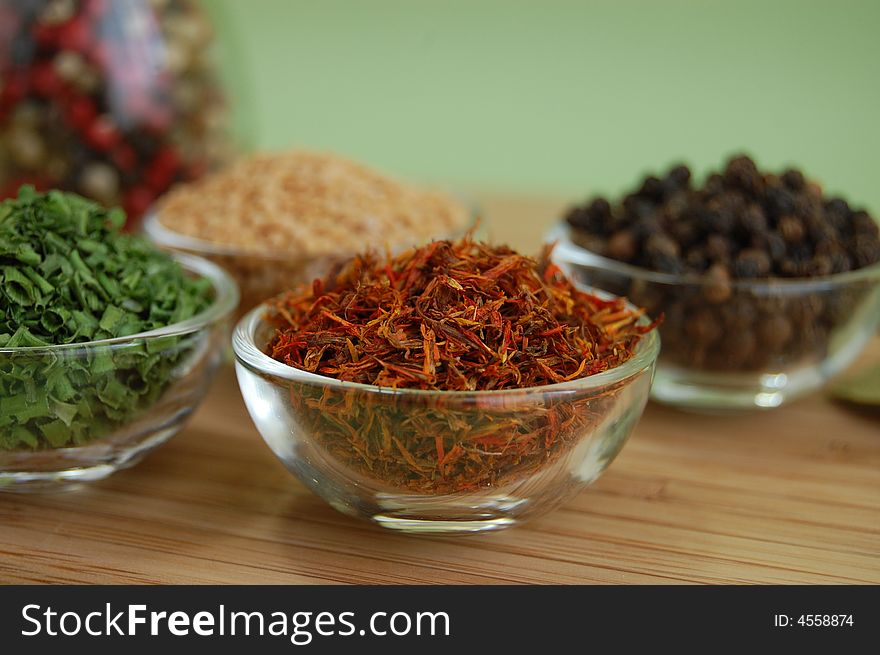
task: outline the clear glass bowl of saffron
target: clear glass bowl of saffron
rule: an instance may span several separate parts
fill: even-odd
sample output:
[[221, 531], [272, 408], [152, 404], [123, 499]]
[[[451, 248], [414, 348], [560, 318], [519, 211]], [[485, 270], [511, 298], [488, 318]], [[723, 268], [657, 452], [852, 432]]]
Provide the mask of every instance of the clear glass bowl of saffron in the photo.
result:
[[[218, 266], [197, 256], [175, 255], [187, 274], [208, 279], [213, 287], [212, 302], [206, 309], [186, 320], [146, 332], [116, 338], [54, 346], [0, 348], [0, 369], [3, 373], [31, 371], [31, 383], [24, 393], [0, 399], [0, 491], [58, 491], [100, 479], [139, 462], [146, 454], [176, 434], [207, 393], [211, 381], [227, 349], [231, 317], [238, 300], [238, 290], [232, 278]], [[29, 416], [42, 417], [51, 413], [59, 418], [36, 426], [20, 420]], [[65, 387], [65, 403], [54, 390]]]
[[693, 411], [725, 413], [774, 408], [815, 391], [854, 361], [880, 328], [880, 264], [831, 275], [805, 278], [770, 278], [736, 279], [720, 282], [707, 275], [677, 275], [654, 271], [603, 257], [574, 243], [567, 225], [559, 224], [547, 235], [547, 241], [555, 242], [552, 258], [578, 285], [625, 296], [654, 315], [664, 314], [665, 319], [659, 328], [663, 346], [651, 395], [656, 401]]
[[631, 358], [616, 368], [569, 382], [529, 388], [473, 392], [394, 389], [337, 380], [297, 369], [270, 358], [264, 351], [274, 329], [263, 320], [268, 308], [264, 304], [247, 313], [232, 334], [238, 380], [247, 408], [261, 435], [282, 463], [306, 486], [339, 511], [389, 529], [412, 533], [469, 533], [506, 528], [546, 513], [595, 481], [622, 448], [644, 410], [660, 345], [656, 329], [645, 334]]

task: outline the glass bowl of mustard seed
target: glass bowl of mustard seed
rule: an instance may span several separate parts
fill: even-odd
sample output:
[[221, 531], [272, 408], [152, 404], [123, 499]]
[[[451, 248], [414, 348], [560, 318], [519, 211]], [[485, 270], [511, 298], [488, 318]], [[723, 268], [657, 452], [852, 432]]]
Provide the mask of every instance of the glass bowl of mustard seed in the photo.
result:
[[275, 298], [254, 309], [240, 321], [232, 337], [238, 379], [249, 413], [270, 449], [298, 479], [337, 510], [390, 529], [413, 533], [467, 533], [505, 528], [547, 512], [596, 480], [622, 448], [646, 405], [660, 342], [653, 322], [625, 300], [579, 292], [545, 256], [539, 261], [507, 249], [476, 242], [467, 236], [457, 241], [438, 241], [385, 259], [366, 255], [350, 261], [341, 271]]
[[206, 257], [224, 267], [235, 278], [241, 293], [239, 317], [264, 300], [298, 284], [310, 281], [368, 247], [400, 250], [436, 238], [449, 238], [462, 234], [474, 224], [474, 208], [452, 195], [415, 186], [391, 178], [364, 165], [330, 153], [292, 150], [252, 154], [217, 172], [192, 183], [179, 185], [162, 198], [144, 220], [144, 233], [163, 249]]
[[817, 390], [851, 363], [870, 341], [880, 325], [880, 230], [872, 217], [839, 198], [825, 197], [820, 186], [793, 168], [778, 174], [760, 172], [750, 157], [736, 156], [718, 173], [709, 174], [700, 185], [692, 185], [690, 170], [682, 165], [672, 167], [664, 177], [647, 176], [638, 189], [614, 204], [601, 197], [571, 209], [546, 239], [556, 243], [553, 258], [580, 285], [626, 296], [655, 315], [665, 315], [660, 331], [663, 343], [651, 397], [661, 402], [693, 410], [720, 412], [773, 408]]
[[229, 323], [238, 298], [234, 282], [219, 266], [198, 257], [164, 254], [142, 238], [120, 232], [125, 216], [72, 194], [53, 191], [42, 195], [24, 187], [17, 198], [0, 202], [0, 389], [0, 491], [60, 490], [102, 478], [138, 462], [147, 453], [174, 435], [201, 401], [227, 348]]

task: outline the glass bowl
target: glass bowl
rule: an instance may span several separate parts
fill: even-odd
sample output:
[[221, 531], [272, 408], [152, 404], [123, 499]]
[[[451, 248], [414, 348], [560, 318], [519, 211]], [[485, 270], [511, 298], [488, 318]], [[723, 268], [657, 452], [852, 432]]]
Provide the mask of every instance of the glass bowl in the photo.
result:
[[340, 512], [371, 521], [385, 528], [414, 533], [466, 533], [505, 528], [546, 512], [596, 480], [621, 449], [641, 415], [647, 400], [660, 341], [654, 329], [643, 337], [632, 359], [612, 370], [569, 382], [523, 389], [471, 392], [394, 389], [341, 381], [302, 371], [279, 362], [262, 352], [273, 331], [264, 319], [268, 307], [264, 304], [248, 313], [232, 334], [238, 380], [247, 408], [262, 437], [280, 460], [300, 481]]
[[[190, 319], [158, 329], [129, 336], [84, 343], [44, 347], [0, 348], [0, 372], [31, 371], [31, 377], [20, 394], [0, 398], [0, 491], [58, 490], [81, 482], [97, 480], [137, 463], [145, 454], [177, 433], [206, 393], [228, 342], [229, 319], [239, 297], [234, 282], [221, 268], [205, 260], [189, 256], [175, 256], [187, 273], [210, 279], [214, 289], [214, 300], [208, 308]], [[37, 417], [52, 413], [56, 418], [47, 425], [42, 422], [36, 437], [34, 424], [17, 425], [32, 412]], [[54, 447], [37, 448], [42, 441]]]
[[228, 272], [236, 282], [240, 295], [236, 319], [261, 302], [301, 282], [308, 282], [327, 273], [339, 260], [339, 255], [329, 255], [305, 259], [280, 252], [247, 250], [233, 245], [215, 243], [173, 231], [161, 224], [157, 212], [151, 210], [145, 217], [143, 224], [143, 233], [156, 245], [166, 251], [196, 255], [212, 261]]
[[674, 275], [652, 271], [600, 256], [572, 242], [568, 227], [560, 224], [549, 233], [547, 240], [556, 243], [552, 257], [578, 284], [624, 296], [653, 315], [666, 314], [660, 329], [663, 346], [651, 395], [657, 401], [689, 409], [719, 412], [776, 407], [818, 389], [859, 355], [880, 326], [880, 264], [836, 275], [810, 278], [783, 278], [721, 281], [705, 275]]
[[[192, 254], [211, 260], [225, 269], [236, 281], [241, 295], [236, 320], [264, 301], [302, 283], [311, 283], [314, 279], [323, 277], [336, 266], [348, 259], [353, 253], [342, 251], [303, 257], [270, 250], [256, 251], [229, 244], [216, 243], [174, 231], [161, 223], [158, 212], [151, 210], [145, 217], [143, 224], [143, 233], [156, 245], [166, 251]], [[437, 238], [456, 238], [473, 228], [479, 233], [477, 208], [468, 201], [467, 206], [471, 208], [471, 219], [465, 227], [450, 235], [437, 235]], [[368, 244], [364, 247], [381, 248], [381, 243]], [[405, 244], [410, 246], [419, 244]]]

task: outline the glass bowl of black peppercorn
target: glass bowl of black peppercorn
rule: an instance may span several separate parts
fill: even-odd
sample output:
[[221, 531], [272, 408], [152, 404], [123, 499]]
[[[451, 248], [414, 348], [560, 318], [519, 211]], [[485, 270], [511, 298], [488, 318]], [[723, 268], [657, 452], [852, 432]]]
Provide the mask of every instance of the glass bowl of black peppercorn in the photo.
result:
[[877, 223], [866, 211], [852, 207], [841, 197], [825, 197], [820, 186], [793, 168], [778, 174], [762, 172], [748, 156], [731, 157], [722, 171], [709, 174], [700, 186], [694, 183], [686, 165], [674, 165], [663, 177], [647, 176], [638, 189], [614, 204], [600, 197], [571, 209], [546, 239], [557, 243], [552, 256], [580, 284], [625, 296], [655, 315], [666, 315], [660, 330], [662, 348], [652, 392], [654, 400], [690, 409], [713, 411], [772, 408], [816, 390], [855, 359], [880, 328], [880, 236]]

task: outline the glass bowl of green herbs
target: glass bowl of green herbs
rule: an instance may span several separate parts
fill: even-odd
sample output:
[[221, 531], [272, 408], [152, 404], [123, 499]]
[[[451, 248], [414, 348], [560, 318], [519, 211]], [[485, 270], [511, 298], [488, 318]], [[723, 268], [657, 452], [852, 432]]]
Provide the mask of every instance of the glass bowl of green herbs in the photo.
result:
[[239, 296], [229, 275], [210, 261], [191, 256], [168, 256], [142, 238], [120, 232], [125, 217], [117, 210], [107, 210], [76, 195], [52, 191], [43, 195], [24, 187], [17, 198], [0, 202], [0, 492], [63, 488], [74, 483], [96, 480], [136, 463], [148, 452], [174, 435], [201, 401], [226, 350], [229, 321]]

